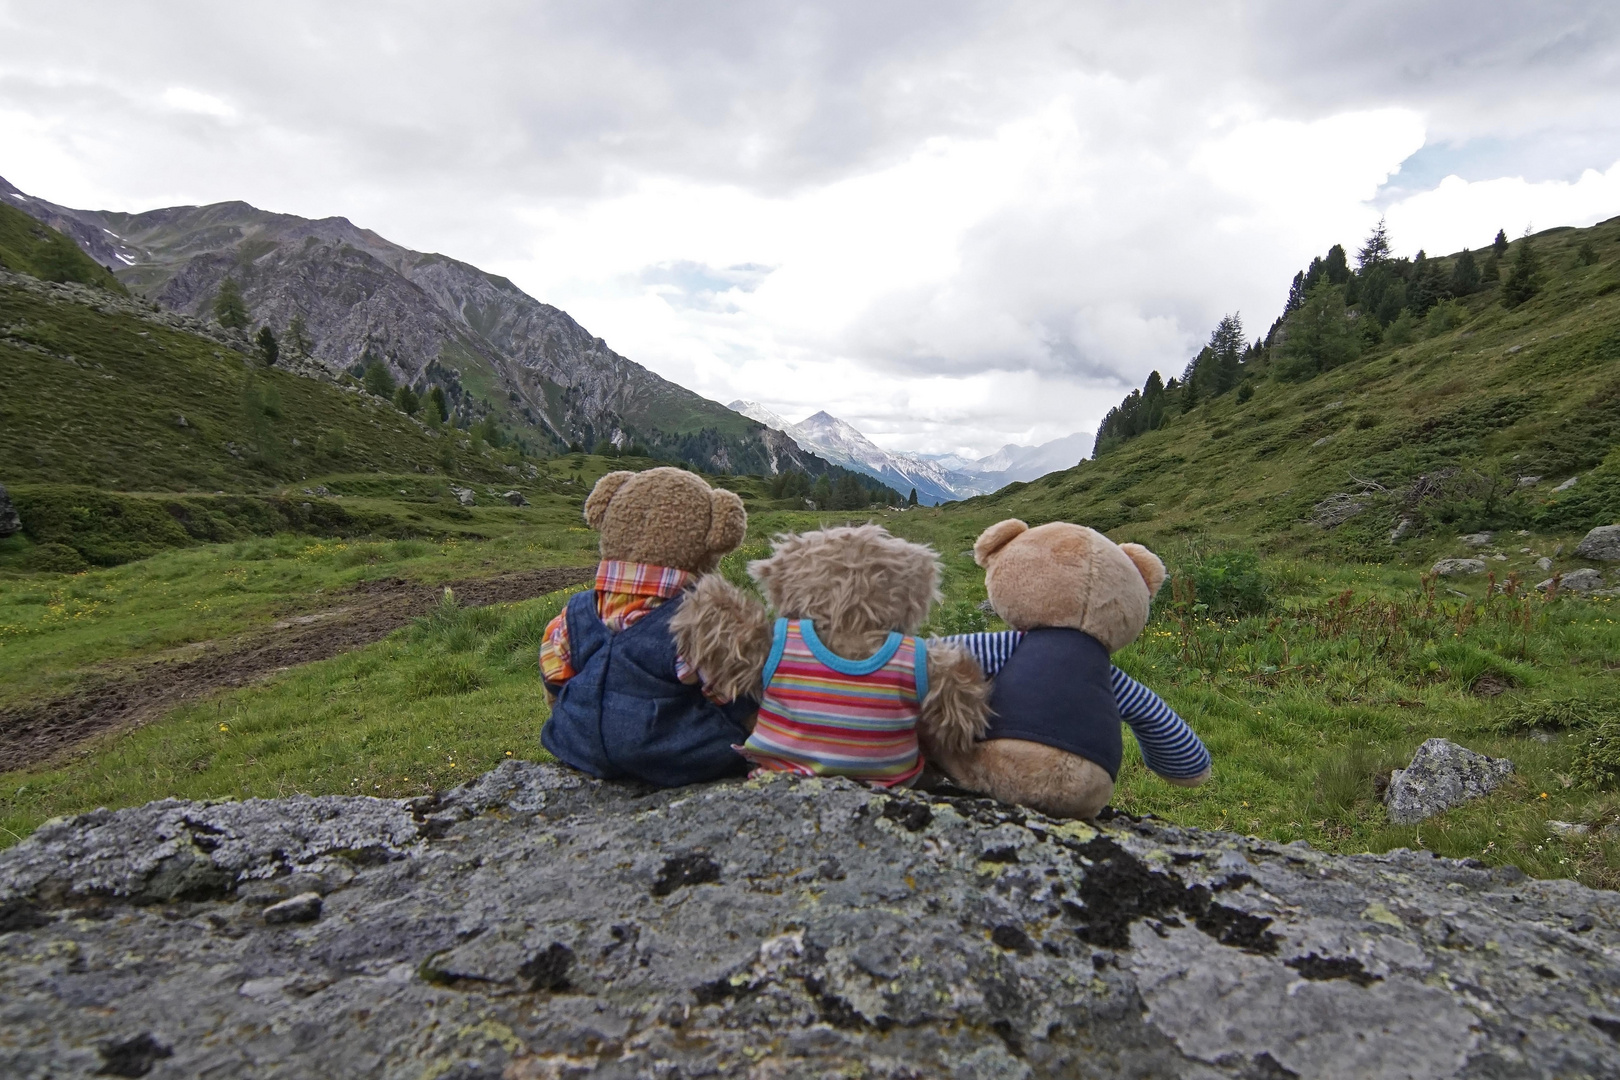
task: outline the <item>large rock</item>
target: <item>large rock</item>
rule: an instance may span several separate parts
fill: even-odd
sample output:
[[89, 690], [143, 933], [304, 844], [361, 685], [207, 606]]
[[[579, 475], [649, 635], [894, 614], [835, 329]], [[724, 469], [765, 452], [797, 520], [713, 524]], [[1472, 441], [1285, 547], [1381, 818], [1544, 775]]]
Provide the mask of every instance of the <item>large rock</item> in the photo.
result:
[[22, 527], [19, 515], [4, 485], [0, 485], [0, 538], [5, 538], [16, 534]]
[[1452, 577], [1465, 576], [1483, 573], [1486, 567], [1483, 560], [1470, 558], [1448, 558], [1437, 561], [1432, 568], [1432, 573], [1442, 577]]
[[[1579, 568], [1559, 576], [1558, 581], [1561, 589], [1583, 593], [1601, 589], [1604, 583], [1600, 572], [1590, 568]], [[1549, 591], [1552, 587], [1554, 579], [1549, 578], [1537, 584], [1536, 588], [1541, 591]]]
[[[1411, 1078], [1620, 1076], [1620, 895], [1408, 851], [1352, 857], [1122, 817], [1100, 829], [1058, 822], [982, 800], [878, 793], [848, 782], [781, 778], [660, 792], [598, 782], [552, 767], [512, 762], [436, 802], [324, 797], [209, 804], [173, 802], [55, 822], [0, 856], [0, 1075], [16, 1079], [89, 1075], [420, 1078], [693, 1077], [964, 1077]], [[268, 921], [265, 908], [291, 898], [304, 920]]]
[[1467, 801], [1484, 796], [1500, 785], [1513, 771], [1513, 763], [1509, 759], [1494, 758], [1475, 752], [1443, 738], [1430, 738], [1418, 749], [1407, 769], [1393, 771], [1384, 797], [1390, 820], [1398, 824], [1415, 823]]
[[1576, 556], [1601, 561], [1620, 561], [1620, 525], [1608, 525], [1592, 528], [1576, 548], [1575, 552]]

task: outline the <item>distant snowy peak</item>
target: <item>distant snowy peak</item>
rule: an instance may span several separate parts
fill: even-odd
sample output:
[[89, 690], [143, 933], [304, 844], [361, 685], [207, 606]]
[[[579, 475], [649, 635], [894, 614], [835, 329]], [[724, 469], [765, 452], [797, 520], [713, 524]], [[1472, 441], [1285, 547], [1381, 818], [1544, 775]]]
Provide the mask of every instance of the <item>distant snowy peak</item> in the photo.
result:
[[1032, 447], [1008, 444], [986, 457], [971, 460], [955, 454], [927, 456], [929, 460], [950, 471], [976, 477], [993, 488], [1017, 481], [1031, 481], [1049, 473], [1069, 468], [1088, 457], [1094, 444], [1094, 435], [1087, 432], [1079, 432]]
[[775, 430], [792, 435], [793, 425], [758, 402], [739, 399], [728, 404], [728, 408]]

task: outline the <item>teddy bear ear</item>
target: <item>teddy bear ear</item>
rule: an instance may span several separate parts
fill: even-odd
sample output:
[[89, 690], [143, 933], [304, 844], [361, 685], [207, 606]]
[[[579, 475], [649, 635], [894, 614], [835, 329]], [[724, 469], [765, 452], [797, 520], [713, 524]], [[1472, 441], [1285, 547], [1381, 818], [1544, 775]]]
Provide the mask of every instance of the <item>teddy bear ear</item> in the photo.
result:
[[973, 551], [976, 564], [982, 568], [987, 568], [994, 554], [1029, 528], [1025, 522], [1015, 519], [1008, 519], [991, 526], [982, 533], [975, 543]]
[[1166, 577], [1166, 569], [1159, 557], [1143, 546], [1133, 543], [1124, 543], [1119, 546], [1136, 567], [1147, 585], [1151, 598], [1161, 587]]
[[584, 517], [588, 526], [595, 530], [599, 530], [605, 518], [609, 504], [614, 496], [623, 485], [636, 474], [629, 471], [615, 471], [606, 474], [596, 482], [584, 505]]
[[731, 491], [716, 488], [711, 491], [711, 522], [706, 541], [707, 550], [712, 554], [719, 555], [735, 549], [741, 542], [746, 532], [747, 517], [741, 498]]

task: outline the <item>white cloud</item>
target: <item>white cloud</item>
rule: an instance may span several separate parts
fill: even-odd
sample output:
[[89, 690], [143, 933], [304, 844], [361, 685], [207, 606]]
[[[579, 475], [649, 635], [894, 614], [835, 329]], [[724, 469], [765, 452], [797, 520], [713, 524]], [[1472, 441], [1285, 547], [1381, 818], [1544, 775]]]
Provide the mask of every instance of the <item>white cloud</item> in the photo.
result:
[[[340, 214], [410, 247], [445, 252], [509, 276], [631, 357], [720, 401], [749, 396], [795, 418], [825, 406], [892, 447], [974, 451], [1086, 429], [1150, 370], [1177, 371], [1223, 313], [1239, 310], [1255, 335], [1277, 314], [1291, 275], [1334, 242], [1355, 245], [1384, 209], [1400, 250], [1448, 251], [1524, 225], [1582, 224], [1620, 212], [1617, 8], [1599, 0], [1457, 3], [1453, 0], [1262, 0], [1242, 5], [1186, 3], [1076, 4], [1047, 0], [761, 0], [752, 4], [607, 0], [587, 5], [498, 0], [465, 11], [422, 0], [159, 5], [0, 0], [0, 176], [56, 202], [127, 210], [238, 198], [307, 217]], [[1399, 164], [1427, 144], [1431, 170], [1439, 147], [1492, 147], [1490, 172], [1403, 185]]]
[[233, 119], [236, 115], [236, 110], [222, 99], [213, 95], [187, 87], [171, 86], [162, 93], [161, 100], [167, 106], [180, 112], [189, 113], [223, 119]]

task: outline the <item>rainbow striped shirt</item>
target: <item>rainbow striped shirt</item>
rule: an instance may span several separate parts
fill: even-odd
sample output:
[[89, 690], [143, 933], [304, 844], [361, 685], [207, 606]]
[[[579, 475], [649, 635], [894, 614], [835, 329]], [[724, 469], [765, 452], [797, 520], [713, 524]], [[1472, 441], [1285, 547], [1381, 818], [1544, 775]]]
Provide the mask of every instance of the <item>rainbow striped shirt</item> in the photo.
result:
[[920, 701], [927, 695], [926, 648], [919, 639], [892, 631], [874, 656], [856, 661], [835, 655], [820, 641], [810, 620], [779, 619], [775, 623], [773, 646], [764, 671], [765, 688], [754, 732], [738, 750], [762, 771], [782, 771], [802, 774], [847, 776], [885, 787], [907, 784], [922, 771], [923, 761], [916, 732]]

